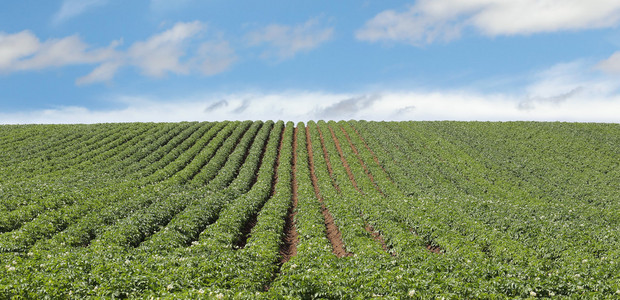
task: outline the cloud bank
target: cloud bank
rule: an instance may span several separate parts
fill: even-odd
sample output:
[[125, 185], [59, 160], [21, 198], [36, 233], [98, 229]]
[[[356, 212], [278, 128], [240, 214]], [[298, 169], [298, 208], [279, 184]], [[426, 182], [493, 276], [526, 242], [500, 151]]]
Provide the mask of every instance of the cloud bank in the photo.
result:
[[369, 120], [437, 120], [488, 121], [549, 121], [604, 122], [620, 123], [620, 81], [592, 69], [592, 62], [579, 60], [555, 65], [532, 75], [533, 80], [516, 93], [488, 93], [471, 89], [415, 90], [387, 90], [368, 92], [335, 93], [315, 91], [284, 91], [267, 93], [259, 92], [209, 93], [165, 99], [142, 95], [108, 97], [108, 101], [122, 104], [122, 108], [110, 110], [91, 110], [85, 107], [63, 107], [14, 113], [0, 113], [0, 124], [45, 123], [155, 122], [243, 120], [289, 120], [293, 121], [362, 119]]
[[307, 92], [287, 92], [275, 94], [226, 94], [226, 100], [220, 100], [223, 95], [211, 95], [190, 99], [177, 99], [170, 101], [140, 97], [123, 97], [126, 107], [113, 110], [92, 110], [82, 107], [66, 107], [18, 113], [0, 113], [0, 124], [46, 123], [90, 123], [113, 122], [166, 122], [189, 121], [254, 120], [282, 120], [303, 121], [324, 119], [339, 120], [359, 119], [372, 120], [423, 120], [504, 121], [525, 120], [532, 121], [620, 122], [617, 111], [620, 111], [620, 96], [615, 96], [594, 98], [577, 96], [584, 92], [556, 101], [552, 99], [535, 99], [528, 102], [525, 108], [521, 99], [503, 95], [485, 95], [455, 91], [451, 92], [387, 92], [380, 95], [372, 94], [350, 94]]
[[470, 28], [488, 36], [500, 36], [525, 35], [539, 33], [616, 27], [620, 22], [620, 2], [612, 0], [592, 0], [588, 1], [578, 0], [518, 0], [514, 1], [492, 0], [420, 0], [403, 11], [387, 10], [381, 12], [371, 19], [355, 33], [357, 39], [370, 42], [389, 41], [401, 42], [419, 46], [437, 41], [451, 40], [459, 37], [463, 30]]

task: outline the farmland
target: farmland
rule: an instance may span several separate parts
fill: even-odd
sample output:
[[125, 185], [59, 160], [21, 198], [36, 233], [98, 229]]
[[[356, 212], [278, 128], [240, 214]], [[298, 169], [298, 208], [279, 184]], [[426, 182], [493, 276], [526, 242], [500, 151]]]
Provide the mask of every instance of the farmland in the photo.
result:
[[134, 123], [83, 125], [0, 125], [0, 298], [135, 297], [214, 298], [369, 298], [373, 297], [425, 299], [440, 298], [519, 298], [560, 296], [609, 299], [620, 297], [620, 124], [508, 122], [409, 122], [325, 121], [301, 123], [234, 121], [226, 122]]

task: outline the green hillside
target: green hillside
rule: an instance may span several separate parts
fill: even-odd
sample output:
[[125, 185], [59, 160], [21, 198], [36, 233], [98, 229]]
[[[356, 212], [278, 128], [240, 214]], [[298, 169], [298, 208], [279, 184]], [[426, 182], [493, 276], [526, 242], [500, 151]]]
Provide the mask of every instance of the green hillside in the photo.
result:
[[620, 124], [509, 122], [318, 122], [298, 123], [237, 121], [233, 122], [135, 123], [83, 125], [0, 125], [0, 299], [112, 297], [213, 298], [350, 298], [425, 299], [561, 297], [620, 299]]

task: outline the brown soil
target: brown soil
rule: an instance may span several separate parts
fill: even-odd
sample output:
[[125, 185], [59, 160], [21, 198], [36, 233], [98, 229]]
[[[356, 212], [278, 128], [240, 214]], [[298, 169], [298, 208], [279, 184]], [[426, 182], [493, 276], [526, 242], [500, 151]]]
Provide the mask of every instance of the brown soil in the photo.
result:
[[[325, 161], [326, 161], [327, 166], [330, 177], [332, 181], [333, 186], [339, 191], [340, 191], [340, 189], [338, 185], [333, 181], [333, 169], [330, 162], [328, 152], [325, 146], [325, 144], [323, 134], [319, 127], [317, 125], [317, 130], [319, 134], [322, 149]], [[308, 134], [308, 130], [306, 127], [307, 132]]]
[[[242, 229], [242, 234], [239, 240], [234, 243], [234, 249], [243, 249], [245, 246], [251, 234], [251, 231], [256, 224], [258, 216], [258, 212], [250, 217]], [[278, 178], [277, 173], [280, 162], [281, 153], [283, 145], [284, 140], [283, 140], [285, 128], [283, 128], [281, 133], [280, 140], [277, 157], [274, 166], [274, 173], [272, 183], [272, 198], [275, 194], [275, 187]]]
[[376, 190], [380, 192], [381, 194], [385, 196], [385, 195], [381, 189], [380, 189], [375, 180], [374, 177], [367, 167], [360, 155], [358, 151], [347, 132], [341, 126], [341, 129], [345, 136], [349, 144], [359, 161], [364, 170], [364, 171], [369, 178], [373, 184]]
[[294, 128], [293, 147], [292, 182], [292, 205], [289, 207], [285, 222], [285, 226], [284, 230], [285, 234], [280, 250], [281, 257], [280, 260], [280, 264], [284, 264], [297, 254], [298, 234], [296, 230], [295, 218], [298, 199], [298, 184], [296, 176], [297, 164], [297, 140], [298, 128]]
[[442, 252], [441, 248], [438, 246], [427, 245], [426, 248], [428, 250], [433, 253], [437, 254], [441, 254]]
[[[430, 244], [427, 244], [426, 247], [427, 250], [433, 253], [437, 254], [441, 254], [442, 252], [442, 251], [441, 247], [437, 246], [434, 246]], [[411, 228], [409, 228], [409, 231], [413, 234], [417, 236], [418, 234]]]
[[388, 179], [389, 177], [391, 181], [392, 180], [389, 176], [389, 175], [381, 163], [379, 162], [378, 157], [374, 151], [369, 147], [365, 140], [359, 132], [355, 127], [351, 127], [363, 143], [366, 149], [370, 152], [372, 156], [374, 161], [376, 162], [378, 166], [380, 166], [383, 171], [387, 174], [388, 174]]
[[362, 193], [357, 184], [355, 180], [352, 172], [349, 165], [344, 156], [344, 154], [341, 147], [339, 142], [331, 126], [328, 127], [330, 131], [336, 147], [340, 156], [342, 162], [348, 175], [348, 176], [354, 187], [358, 192]]
[[[307, 151], [308, 149], [311, 179], [316, 196], [321, 204], [322, 212], [325, 224], [327, 237], [332, 246], [334, 254], [338, 257], [352, 256], [352, 253], [346, 251], [340, 232], [334, 221], [333, 217], [325, 205], [318, 186], [318, 180], [316, 176], [315, 171], [311, 140], [310, 137], [309, 128], [306, 126]], [[328, 162], [328, 168], [332, 168], [331, 167]], [[322, 151], [326, 151], [324, 147]]]
[[[384, 251], [389, 252], [389, 249], [386, 244], [384, 239], [383, 238], [380, 234], [381, 233], [376, 232], [372, 226], [371, 224], [365, 223], [365, 230], [370, 233], [374, 240], [378, 242], [381, 246]], [[393, 256], [396, 254], [392, 253], [390, 254]]]
[[[344, 156], [342, 149], [338, 140], [330, 125], [329, 128], [342, 162], [349, 177], [353, 185], [358, 192], [363, 193], [359, 188], [354, 178], [351, 170], [349, 165]], [[388, 249], [383, 238], [379, 233], [374, 231], [374, 230], [370, 224], [366, 223], [365, 228], [373, 237], [376, 241], [380, 243], [383, 248], [387, 253]], [[355, 148], [355, 154], [358, 154]], [[373, 182], [374, 184], [374, 179]]]
[[237, 250], [238, 249], [242, 249], [246, 246], [247, 242], [248, 238], [249, 239], [252, 228], [256, 225], [257, 221], [257, 218], [258, 214], [253, 214], [243, 227], [241, 231], [242, 235], [241, 235], [240, 239], [235, 242], [234, 245], [233, 249]]
[[281, 134], [279, 148], [278, 146], [278, 151], [275, 165], [274, 170], [274, 172], [272, 184], [272, 197], [274, 196], [276, 191], [275, 187], [278, 179], [278, 168], [280, 164], [281, 155], [284, 142], [283, 137], [284, 139], [285, 127], [283, 127]]

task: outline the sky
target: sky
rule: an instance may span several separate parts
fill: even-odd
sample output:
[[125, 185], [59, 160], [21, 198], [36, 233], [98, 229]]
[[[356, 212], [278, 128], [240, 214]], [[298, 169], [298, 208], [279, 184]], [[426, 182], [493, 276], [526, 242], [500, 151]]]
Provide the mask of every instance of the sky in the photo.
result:
[[0, 5], [0, 124], [47, 123], [156, 122], [242, 120], [427, 120], [620, 122], [620, 0], [429, 0], [407, 1], [385, 0], [294, 1], [154, 0], [75, 0], [47, 1], [3, 1]]

